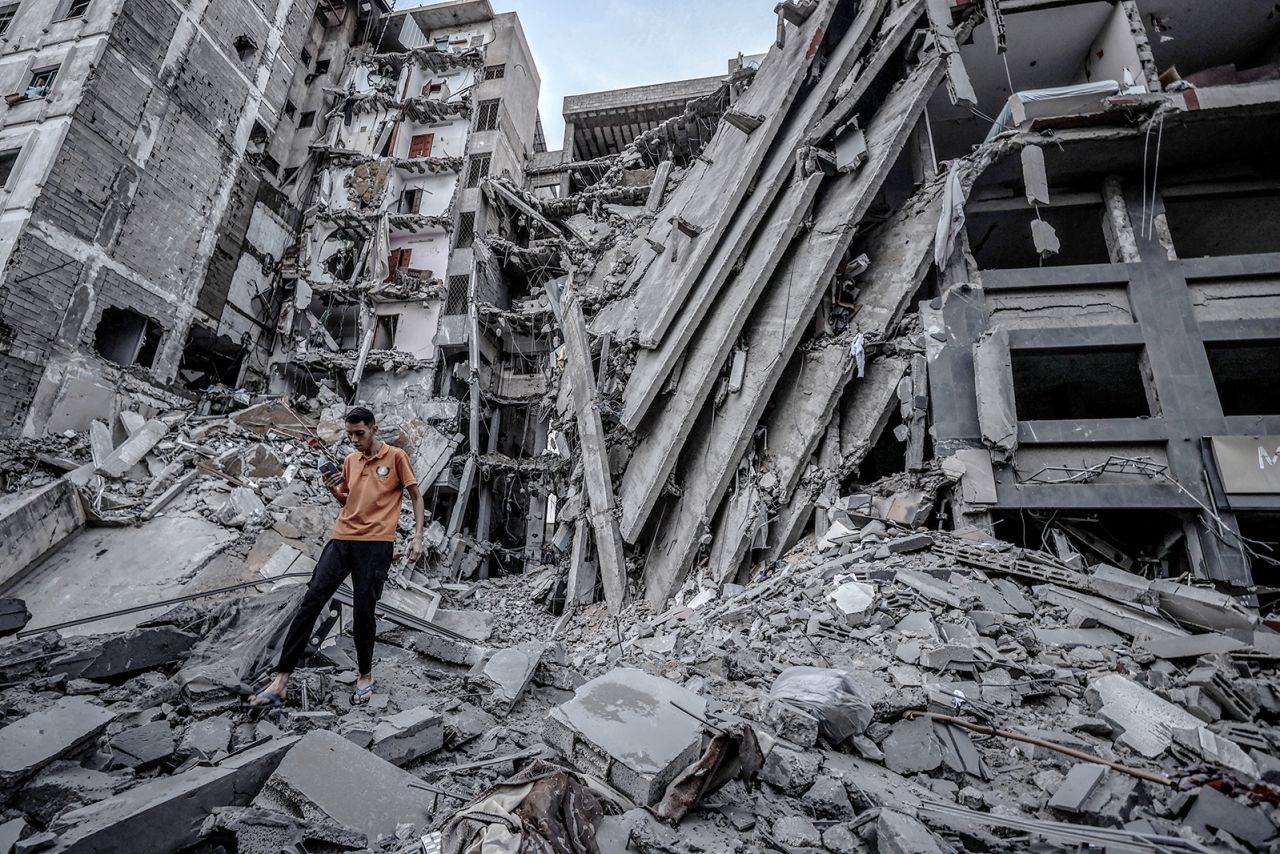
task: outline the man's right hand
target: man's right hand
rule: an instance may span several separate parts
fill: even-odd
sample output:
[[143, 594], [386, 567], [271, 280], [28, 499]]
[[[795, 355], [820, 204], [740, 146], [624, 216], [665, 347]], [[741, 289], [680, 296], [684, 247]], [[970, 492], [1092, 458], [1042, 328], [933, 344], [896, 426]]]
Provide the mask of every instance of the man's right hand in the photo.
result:
[[343, 475], [339, 472], [334, 472], [324, 477], [324, 483], [333, 493], [338, 493], [344, 481]]

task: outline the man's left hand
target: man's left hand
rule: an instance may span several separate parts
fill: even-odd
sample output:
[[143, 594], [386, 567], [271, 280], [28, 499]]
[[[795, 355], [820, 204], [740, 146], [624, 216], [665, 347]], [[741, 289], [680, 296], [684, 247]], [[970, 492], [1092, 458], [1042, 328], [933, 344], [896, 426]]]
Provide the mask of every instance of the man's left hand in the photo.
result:
[[422, 549], [420, 540], [416, 537], [411, 540], [408, 551], [408, 561], [415, 564], [422, 556]]

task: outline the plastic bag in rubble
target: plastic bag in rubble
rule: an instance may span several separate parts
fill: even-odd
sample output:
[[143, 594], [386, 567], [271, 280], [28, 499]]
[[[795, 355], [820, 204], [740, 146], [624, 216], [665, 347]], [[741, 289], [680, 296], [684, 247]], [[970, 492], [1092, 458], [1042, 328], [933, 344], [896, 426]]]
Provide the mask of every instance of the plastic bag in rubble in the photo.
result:
[[771, 687], [767, 700], [767, 706], [781, 701], [801, 708], [819, 720], [819, 732], [830, 742], [838, 745], [853, 736], [862, 734], [873, 718], [873, 709], [848, 673], [838, 670], [795, 665], [781, 672]]
[[307, 589], [306, 585], [291, 585], [266, 594], [246, 596], [227, 603], [215, 614], [215, 625], [193, 650], [176, 678], [189, 697], [196, 698], [210, 695], [251, 693], [277, 660], [285, 635], [300, 602]]

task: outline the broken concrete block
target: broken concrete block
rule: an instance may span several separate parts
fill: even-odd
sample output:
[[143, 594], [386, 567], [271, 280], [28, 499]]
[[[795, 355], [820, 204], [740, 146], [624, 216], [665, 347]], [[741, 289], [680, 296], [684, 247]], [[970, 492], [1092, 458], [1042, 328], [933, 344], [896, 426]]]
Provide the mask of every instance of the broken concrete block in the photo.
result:
[[159, 420], [150, 420], [106, 456], [97, 467], [98, 472], [111, 477], [121, 477], [140, 461], [156, 444], [169, 428]]
[[766, 757], [760, 776], [762, 780], [774, 786], [789, 795], [798, 795], [814, 784], [822, 761], [821, 755], [815, 752], [793, 750], [776, 743]]
[[205, 821], [200, 834], [206, 837], [220, 831], [236, 835], [236, 854], [278, 854], [285, 851], [324, 851], [367, 850], [368, 841], [365, 835], [342, 825], [316, 818], [304, 820], [272, 810], [251, 807], [219, 808]]
[[306, 820], [318, 818], [344, 825], [367, 835], [370, 843], [395, 834], [398, 825], [409, 823], [424, 830], [431, 818], [432, 793], [416, 786], [417, 779], [333, 732], [317, 730], [309, 733], [289, 751], [253, 801], [253, 806], [271, 809]]
[[1162, 699], [1152, 692], [1117, 674], [1109, 674], [1091, 682], [1086, 693], [1098, 707], [1098, 715], [1123, 732], [1115, 740], [1149, 758], [1156, 758], [1169, 748], [1171, 739], [1170, 730], [1174, 727], [1196, 728], [1200, 722], [1185, 710]]
[[235, 487], [231, 492], [227, 500], [218, 510], [215, 515], [216, 520], [227, 527], [242, 527], [247, 524], [259, 522], [265, 519], [266, 507], [261, 500], [252, 490], [245, 487]]
[[670, 681], [637, 669], [619, 668], [586, 683], [576, 691], [574, 698], [550, 711], [544, 730], [544, 740], [585, 772], [600, 776], [641, 805], [650, 805], [660, 799], [669, 782], [702, 753], [702, 726], [697, 719], [705, 717], [706, 699]]
[[480, 704], [489, 711], [501, 716], [506, 715], [523, 695], [531, 681], [545, 649], [545, 644], [530, 642], [494, 652], [475, 664], [467, 676], [467, 685], [480, 692]]
[[432, 623], [461, 635], [476, 643], [482, 643], [488, 639], [493, 631], [493, 615], [489, 612], [469, 610], [459, 610], [437, 609], [431, 620]]
[[407, 646], [422, 654], [450, 664], [473, 666], [484, 655], [484, 650], [479, 647], [441, 635], [425, 632], [420, 632], [415, 634]]
[[768, 703], [766, 710], [766, 722], [778, 736], [802, 747], [813, 747], [817, 742], [819, 731], [819, 720], [802, 709], [784, 701]]
[[233, 723], [229, 717], [219, 716], [197, 721], [190, 726], [182, 737], [179, 747], [180, 752], [186, 755], [197, 753], [206, 758], [213, 758], [217, 753], [228, 751], [231, 739]]
[[1187, 677], [1188, 685], [1200, 687], [1220, 705], [1222, 709], [1234, 719], [1248, 722], [1256, 719], [1258, 708], [1250, 699], [1236, 689], [1229, 678], [1217, 668], [1210, 666], [1194, 668]]
[[871, 615], [875, 613], [877, 605], [877, 591], [875, 587], [858, 581], [847, 581], [828, 593], [827, 598], [851, 627], [865, 625]]
[[[44, 768], [23, 786], [17, 798], [17, 804], [22, 811], [46, 825], [68, 806], [93, 803], [112, 796], [118, 788], [126, 785], [127, 777], [113, 775], [66, 761], [57, 761]], [[0, 852], [6, 852], [5, 846], [0, 845]]]
[[138, 628], [110, 638], [98, 646], [64, 656], [53, 661], [49, 667], [52, 672], [65, 673], [69, 676], [100, 681], [116, 679], [185, 659], [198, 639], [195, 635], [181, 631], [171, 626], [157, 626], [150, 628]]
[[929, 548], [933, 545], [933, 537], [926, 533], [916, 533], [907, 536], [891, 539], [885, 544], [891, 554], [909, 553]]
[[113, 767], [122, 767], [144, 769], [159, 763], [173, 755], [176, 745], [176, 740], [171, 726], [167, 720], [162, 719], [144, 725], [125, 730], [108, 740], [113, 756]]
[[1219, 735], [1204, 727], [1199, 726], [1194, 728], [1173, 727], [1171, 731], [1174, 741], [1202, 756], [1206, 762], [1224, 767], [1238, 773], [1246, 779], [1253, 780], [1259, 779], [1260, 775], [1257, 765], [1239, 745], [1227, 738]]
[[898, 774], [916, 773], [933, 770], [942, 764], [943, 758], [941, 746], [935, 733], [932, 720], [924, 716], [895, 723], [888, 737], [879, 745], [884, 754], [886, 767]]
[[212, 767], [196, 767], [173, 776], [160, 777], [93, 804], [61, 814], [51, 828], [57, 835], [55, 843], [47, 850], [53, 854], [147, 854], [181, 850], [198, 842], [201, 825], [216, 807], [244, 805], [254, 796], [288, 750], [299, 741], [295, 736], [275, 740], [235, 755]]
[[934, 836], [921, 822], [903, 813], [887, 809], [882, 809], [876, 821], [876, 850], [881, 854], [942, 854], [943, 850]]
[[1071, 813], [1080, 813], [1085, 804], [1106, 775], [1109, 769], [1105, 766], [1092, 763], [1079, 763], [1070, 770], [1065, 779], [1054, 793], [1048, 804], [1050, 809], [1059, 810]]
[[804, 848], [816, 848], [821, 846], [822, 842], [820, 833], [812, 821], [802, 816], [786, 816], [774, 822], [772, 830], [773, 838], [782, 845]]
[[803, 802], [809, 805], [817, 817], [829, 819], [840, 819], [853, 814], [853, 809], [843, 782], [825, 776], [817, 779], [803, 795]]
[[402, 766], [418, 758], [438, 750], [443, 746], [444, 728], [442, 715], [425, 705], [383, 718], [372, 731], [371, 752], [397, 766]]
[[61, 698], [45, 709], [22, 718], [4, 728], [0, 744], [0, 800], [7, 799], [23, 782], [49, 763], [70, 753], [100, 734], [116, 714], [84, 698]]
[[28, 828], [24, 819], [17, 818], [0, 824], [0, 854], [9, 854]]
[[1199, 790], [1194, 804], [1185, 817], [1184, 824], [1208, 842], [1215, 842], [1214, 834], [1217, 830], [1223, 832], [1259, 850], [1276, 835], [1276, 828], [1261, 809], [1247, 806], [1205, 785]]

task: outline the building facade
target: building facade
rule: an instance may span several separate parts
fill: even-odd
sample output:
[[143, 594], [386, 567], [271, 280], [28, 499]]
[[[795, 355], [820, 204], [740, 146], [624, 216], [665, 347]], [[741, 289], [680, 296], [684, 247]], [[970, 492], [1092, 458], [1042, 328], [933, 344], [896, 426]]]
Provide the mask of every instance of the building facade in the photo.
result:
[[[7, 170], [0, 229], [4, 271], [0, 284], [0, 316], [4, 336], [3, 381], [8, 393], [0, 421], [8, 434], [87, 427], [88, 419], [122, 407], [122, 391], [161, 406], [174, 404], [191, 387], [239, 383], [245, 360], [271, 328], [275, 267], [292, 241], [294, 212], [266, 153], [268, 141], [295, 133], [284, 111], [290, 80], [323, 11], [314, 0], [263, 2], [236, 0], [188, 7], [165, 0], [25, 0], [0, 6], [0, 73], [7, 104], [0, 116], [0, 147]], [[351, 22], [360, 16], [353, 2]]]

